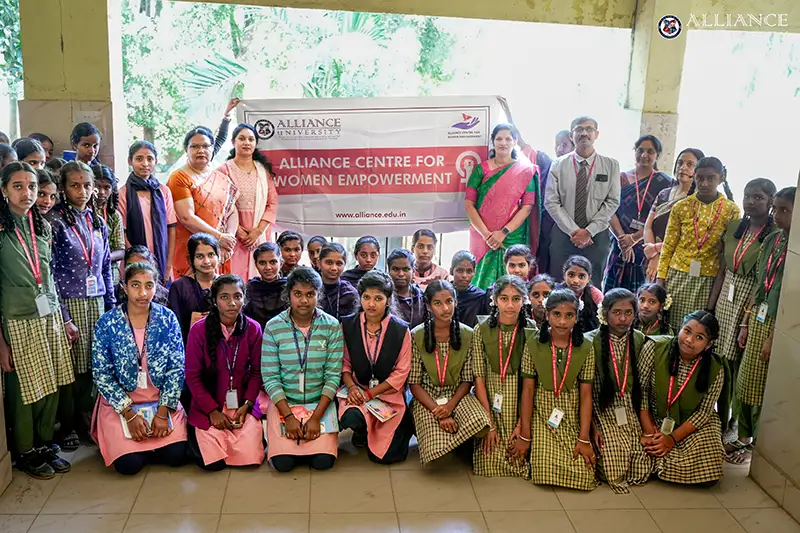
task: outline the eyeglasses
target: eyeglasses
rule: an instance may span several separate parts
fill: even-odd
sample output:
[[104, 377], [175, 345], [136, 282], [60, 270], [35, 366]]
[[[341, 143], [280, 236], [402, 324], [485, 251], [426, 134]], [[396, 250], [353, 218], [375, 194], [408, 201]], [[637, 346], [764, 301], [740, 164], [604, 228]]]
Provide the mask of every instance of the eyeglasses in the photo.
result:
[[204, 150], [206, 151], [211, 149], [211, 145], [209, 144], [204, 144], [200, 145], [196, 144], [190, 144], [189, 148], [194, 151]]
[[586, 133], [591, 134], [596, 133], [597, 129], [591, 126], [584, 127], [578, 126], [573, 129], [572, 132], [578, 134]]

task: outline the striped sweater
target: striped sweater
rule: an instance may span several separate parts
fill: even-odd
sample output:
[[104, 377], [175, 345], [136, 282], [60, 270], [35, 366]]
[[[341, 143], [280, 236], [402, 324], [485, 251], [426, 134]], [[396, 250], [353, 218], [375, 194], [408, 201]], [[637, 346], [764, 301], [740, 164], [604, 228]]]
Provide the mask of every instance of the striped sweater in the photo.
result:
[[341, 380], [344, 344], [341, 326], [335, 318], [318, 309], [312, 323], [310, 331], [311, 340], [309, 345], [307, 362], [305, 368], [305, 392], [300, 392], [299, 385], [301, 369], [300, 361], [305, 345], [302, 332], [297, 331], [297, 338], [300, 350], [299, 356], [295, 342], [292, 324], [289, 317], [290, 310], [285, 310], [266, 323], [263, 334], [261, 367], [264, 389], [274, 404], [284, 399], [293, 405], [312, 403], [317, 403], [322, 395], [334, 399]]

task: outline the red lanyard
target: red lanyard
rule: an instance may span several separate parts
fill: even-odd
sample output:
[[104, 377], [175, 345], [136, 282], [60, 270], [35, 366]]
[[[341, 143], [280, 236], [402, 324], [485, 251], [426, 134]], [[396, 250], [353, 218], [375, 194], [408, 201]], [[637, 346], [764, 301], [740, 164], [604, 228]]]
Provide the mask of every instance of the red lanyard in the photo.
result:
[[560, 384], [558, 385], [557, 375], [556, 348], [551, 340], [552, 359], [553, 379], [555, 397], [558, 398], [562, 389], [563, 389], [568, 371], [570, 365], [573, 345], [572, 343], [572, 339], [570, 338], [566, 363]]
[[[782, 231], [776, 238], [773, 249], [768, 258], [767, 263], [764, 283], [765, 289], [765, 295], [768, 295], [775, 283], [778, 271], [786, 256], [786, 248], [775, 263], [775, 267], [773, 271], [772, 268], [772, 264], [775, 250], [778, 250], [779, 241], [783, 235]], [[770, 271], [772, 270], [772, 275], [770, 276]]]
[[736, 273], [737, 272], [746, 253], [749, 248], [758, 238], [763, 230], [765, 226], [763, 224], [753, 237], [744, 248], [741, 253], [737, 259], [737, 255], [744, 241], [744, 236], [739, 241], [733, 255], [734, 263], [734, 267], [733, 272]]
[[700, 238], [698, 220], [698, 210], [697, 208], [698, 200], [695, 200], [694, 207], [694, 215], [693, 220], [695, 233], [698, 247], [698, 251], [700, 251], [709, 238], [712, 230], [719, 218], [725, 201], [720, 201], [715, 217], [711, 224], [706, 231], [702, 239]]
[[[590, 180], [592, 172], [596, 162], [597, 158], [596, 154], [593, 161], [594, 162], [592, 162], [587, 174], [587, 182]], [[573, 154], [573, 164], [576, 176], [576, 179], [579, 173], [578, 167], [577, 160], [576, 156]]]
[[91, 217], [87, 212], [86, 214], [87, 226], [89, 231], [90, 237], [90, 247], [87, 253], [87, 248], [82, 238], [74, 225], [71, 228], [78, 240], [80, 244], [89, 270], [91, 275], [92, 260], [94, 248], [93, 230]]
[[698, 357], [695, 362], [688, 374], [686, 379], [677, 392], [674, 398], [672, 396], [672, 392], [675, 380], [675, 376], [670, 376], [670, 380], [667, 399], [667, 410], [669, 410], [673, 404], [677, 401], [679, 397], [685, 388], [700, 362], [701, 358], [702, 357]]
[[434, 349], [435, 361], [436, 359], [437, 375], [440, 383], [440, 387], [444, 387], [447, 367], [449, 359], [449, 347], [446, 353], [444, 363], [444, 369], [441, 368], [440, 363], [439, 355], [438, 346], [435, 346]]
[[646, 186], [643, 194], [640, 200], [639, 191], [638, 179], [636, 179], [635, 170], [634, 175], [635, 180], [634, 182], [636, 190], [637, 206], [637, 220], [641, 217], [641, 213], [645, 203], [648, 191], [652, 181], [655, 171], [654, 169], [651, 173]]
[[620, 397], [624, 397], [627, 386], [628, 374], [630, 360], [629, 345], [626, 337], [626, 351], [624, 371], [624, 377], [621, 383], [618, 368], [613, 342], [609, 337], [609, 342], [611, 354], [612, 362], [614, 369], [617, 384], [620, 389]]
[[40, 290], [43, 284], [42, 280], [40, 260], [33, 221], [33, 213], [29, 210], [28, 215], [29, 225], [33, 251], [33, 258], [18, 227], [15, 227], [15, 232], [31, 269], [36, 282]]
[[511, 342], [509, 347], [508, 356], [504, 366], [503, 361], [503, 340], [502, 331], [498, 331], [499, 349], [500, 380], [502, 384], [507, 373], [507, 371], [512, 355], [513, 348], [519, 327], [515, 327], [512, 335]]
[[660, 320], [661, 319], [657, 319], [647, 330], [646, 335], [649, 335], [652, 330], [655, 326], [659, 324]]

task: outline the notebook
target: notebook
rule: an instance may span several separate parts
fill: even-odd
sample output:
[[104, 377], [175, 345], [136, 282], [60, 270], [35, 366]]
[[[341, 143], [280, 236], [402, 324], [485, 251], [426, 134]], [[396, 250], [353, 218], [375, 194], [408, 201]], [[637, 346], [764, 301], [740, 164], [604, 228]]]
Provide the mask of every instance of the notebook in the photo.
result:
[[[159, 406], [158, 402], [150, 402], [152, 403], [135, 404], [131, 405], [131, 409], [146, 420], [149, 427], [151, 427]], [[124, 435], [126, 439], [133, 439], [129, 429], [128, 424], [124, 416], [120, 414], [120, 419]], [[170, 413], [168, 413], [169, 430], [173, 430], [173, 421]]]

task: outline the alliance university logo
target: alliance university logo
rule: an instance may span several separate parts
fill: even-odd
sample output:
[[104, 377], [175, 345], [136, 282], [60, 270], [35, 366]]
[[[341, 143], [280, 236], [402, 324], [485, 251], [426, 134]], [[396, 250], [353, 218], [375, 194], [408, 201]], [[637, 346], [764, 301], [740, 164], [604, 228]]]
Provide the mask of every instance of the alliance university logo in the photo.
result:
[[658, 31], [661, 36], [666, 39], [673, 39], [679, 36], [682, 30], [682, 25], [680, 20], [675, 15], [665, 15], [659, 20], [658, 27]]
[[272, 122], [266, 119], [262, 119], [257, 121], [254, 125], [254, 127], [260, 140], [268, 140], [274, 136], [275, 132], [275, 128]]

